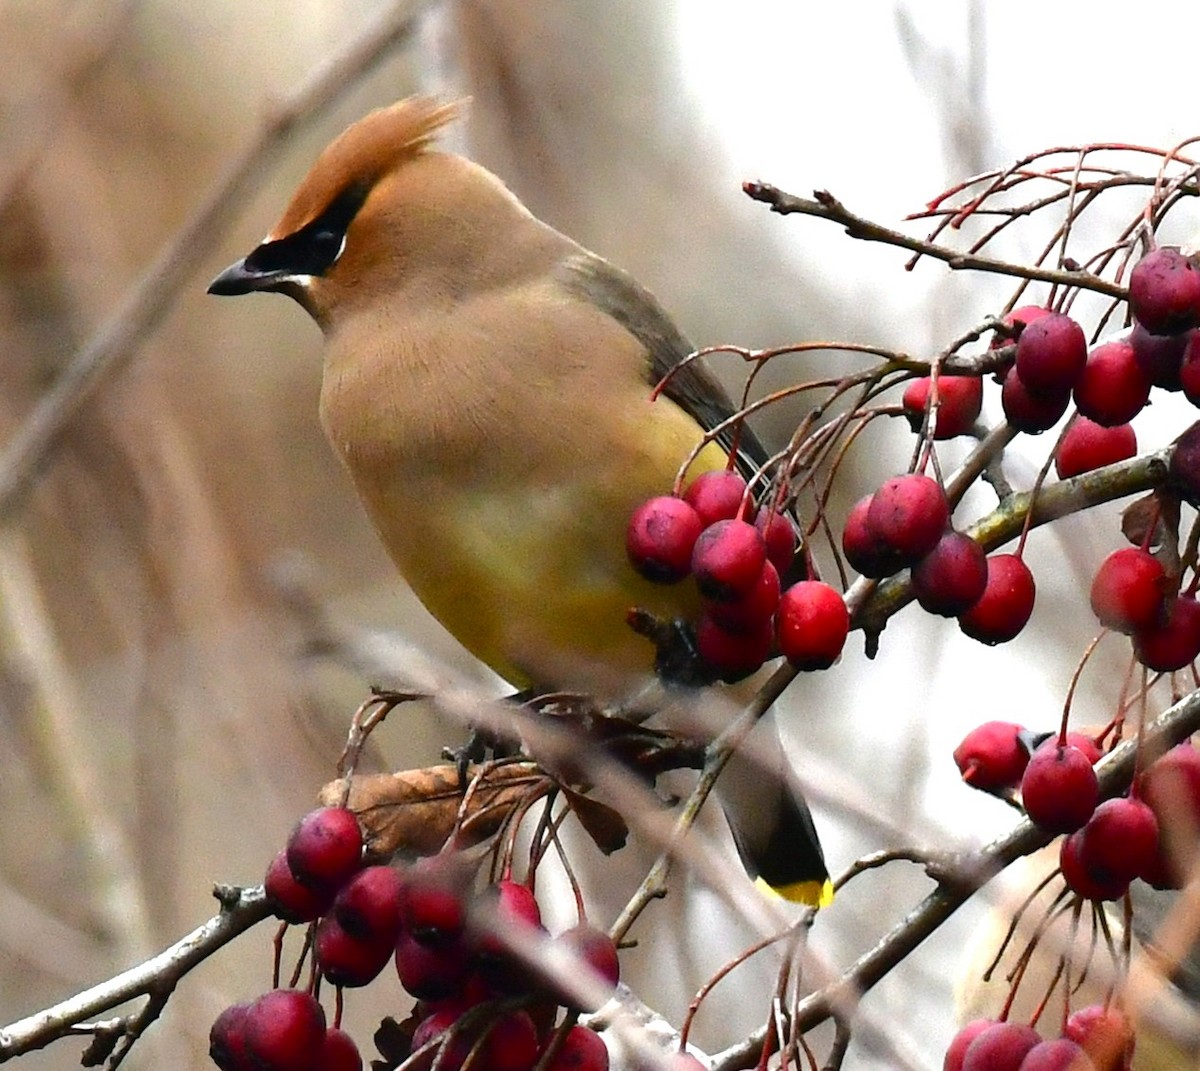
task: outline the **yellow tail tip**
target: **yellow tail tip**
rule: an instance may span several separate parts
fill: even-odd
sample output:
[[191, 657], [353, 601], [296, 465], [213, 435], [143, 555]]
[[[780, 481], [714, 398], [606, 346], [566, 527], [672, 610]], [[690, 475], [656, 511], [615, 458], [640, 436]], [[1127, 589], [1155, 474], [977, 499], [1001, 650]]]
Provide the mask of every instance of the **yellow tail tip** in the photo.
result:
[[768, 896], [817, 908], [827, 907], [834, 898], [833, 886], [829, 878], [801, 881], [779, 886], [771, 886], [762, 877], [755, 879], [755, 885]]

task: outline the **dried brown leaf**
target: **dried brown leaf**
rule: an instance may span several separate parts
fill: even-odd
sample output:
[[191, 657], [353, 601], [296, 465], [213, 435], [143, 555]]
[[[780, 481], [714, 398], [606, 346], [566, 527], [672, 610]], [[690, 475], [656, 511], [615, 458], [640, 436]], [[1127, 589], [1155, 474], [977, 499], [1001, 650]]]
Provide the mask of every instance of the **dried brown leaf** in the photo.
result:
[[563, 786], [562, 790], [569, 805], [582, 826], [602, 853], [609, 855], [625, 846], [629, 831], [625, 820], [615, 809], [592, 798]]

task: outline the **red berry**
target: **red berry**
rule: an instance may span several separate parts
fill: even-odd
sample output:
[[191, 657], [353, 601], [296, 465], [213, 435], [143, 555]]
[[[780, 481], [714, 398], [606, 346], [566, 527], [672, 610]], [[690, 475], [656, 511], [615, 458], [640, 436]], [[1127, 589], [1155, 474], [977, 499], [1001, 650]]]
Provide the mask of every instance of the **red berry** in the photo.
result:
[[755, 523], [765, 542], [767, 559], [775, 568], [780, 577], [787, 576], [796, 552], [797, 542], [796, 530], [789, 518], [780, 512], [764, 508], [757, 516]]
[[356, 1044], [350, 1036], [339, 1028], [329, 1028], [326, 1033], [317, 1062], [316, 1071], [362, 1071], [362, 1059]]
[[1154, 812], [1159, 828], [1159, 858], [1149, 874], [1157, 888], [1179, 888], [1192, 870], [1200, 843], [1200, 752], [1188, 741], [1171, 749], [1147, 767], [1139, 779], [1138, 790], [1140, 797]]
[[1154, 865], [1158, 852], [1158, 823], [1152, 809], [1138, 798], [1119, 797], [1101, 803], [1081, 831], [1080, 860], [1088, 872], [1107, 875], [1114, 881], [1129, 882]]
[[1179, 385], [1184, 395], [1193, 406], [1200, 406], [1200, 339], [1194, 330], [1188, 334], [1179, 368]]
[[1081, 1047], [1071, 1040], [1061, 1038], [1040, 1042], [1028, 1052], [1019, 1066], [1019, 1071], [1095, 1071], [1089, 1059]]
[[1066, 735], [1066, 743], [1080, 750], [1091, 764], [1095, 765], [1102, 757], [1103, 752], [1094, 738], [1078, 731], [1068, 731]]
[[967, 1048], [963, 1058], [962, 1071], [1016, 1071], [1025, 1055], [1042, 1039], [1030, 1026], [1007, 1022], [999, 1022], [980, 1032]]
[[[982, 377], [944, 374], [938, 377], [938, 405], [933, 426], [933, 439], [944, 440], [968, 433], [979, 415], [982, 407], [983, 387]], [[902, 404], [908, 421], [914, 432], [919, 432], [924, 421], [932, 390], [932, 377], [921, 377], [910, 382], [903, 393]]]
[[537, 1061], [539, 1053], [539, 1039], [533, 1020], [527, 1012], [519, 1010], [498, 1017], [487, 1029], [481, 1065], [491, 1071], [528, 1071]]
[[[570, 950], [578, 958], [580, 970], [587, 973], [591, 984], [600, 988], [607, 998], [615, 989], [620, 976], [620, 965], [616, 945], [607, 933], [587, 923], [581, 923], [561, 933], [554, 939], [555, 943]], [[590, 1003], [583, 1010], [594, 1011], [600, 1002]], [[578, 1006], [574, 998], [562, 1002], [571, 1006]]]
[[959, 531], [946, 532], [933, 549], [914, 566], [911, 574], [913, 590], [919, 604], [926, 612], [946, 617], [955, 617], [969, 610], [984, 593], [988, 577], [987, 554], [975, 540]]
[[1059, 445], [1055, 457], [1055, 468], [1059, 479], [1065, 479], [1131, 458], [1137, 454], [1136, 434], [1130, 424], [1126, 423], [1106, 427], [1080, 415], [1071, 423]]
[[1090, 595], [1091, 608], [1103, 626], [1126, 633], [1132, 633], [1152, 627], [1160, 622], [1164, 614], [1166, 593], [1169, 585], [1163, 567], [1153, 555], [1140, 548], [1126, 547], [1111, 553], [1100, 566], [1093, 580]]
[[852, 508], [847, 518], [842, 537], [842, 547], [844, 555], [851, 566], [864, 576], [877, 579], [891, 575], [904, 566], [900, 557], [894, 550], [886, 546], [869, 531], [867, 519], [873, 497], [868, 495], [858, 501]]
[[1099, 1004], [1094, 1004], [1078, 1009], [1068, 1017], [1065, 1025], [1064, 1036], [1080, 1045], [1091, 1060], [1096, 1071], [1122, 1071], [1126, 1064], [1127, 1057], [1131, 1055], [1134, 1039], [1133, 1027], [1127, 1016], [1120, 1009]]
[[[700, 474], [686, 489], [683, 499], [697, 512], [703, 527], [707, 527], [719, 520], [739, 518], [747, 487], [745, 479], [736, 471], [716, 470]], [[753, 509], [751, 503], [742, 519], [753, 519]]]
[[721, 601], [733, 601], [747, 594], [759, 580], [766, 560], [766, 546], [762, 536], [754, 525], [745, 521], [733, 519], [718, 521], [704, 529], [697, 540], [692, 554], [692, 571], [701, 594], [709, 598]]
[[974, 1039], [987, 1028], [996, 1024], [997, 1020], [989, 1019], [975, 1019], [963, 1026], [955, 1035], [946, 1051], [943, 1064], [943, 1071], [961, 1071], [966, 1050]]
[[694, 546], [704, 526], [697, 513], [689, 504], [674, 496], [659, 496], [646, 501], [634, 511], [627, 530], [626, 541], [627, 555], [635, 570], [647, 579], [659, 583], [675, 583], [689, 574]]
[[300, 884], [295, 878], [288, 864], [286, 849], [281, 849], [270, 863], [264, 882], [264, 888], [274, 914], [283, 921], [295, 924], [314, 921], [330, 909], [335, 893], [333, 888], [317, 888]]
[[395, 965], [403, 989], [419, 1000], [439, 1001], [454, 997], [461, 993], [470, 973], [470, 958], [464, 943], [458, 940], [446, 942], [437, 947], [431, 947], [418, 941], [411, 934], [403, 933], [396, 944]]
[[1139, 261], [1131, 273], [1129, 283], [1129, 305], [1134, 318], [1151, 333], [1159, 335], [1177, 334], [1196, 326], [1200, 321], [1200, 273], [1192, 261], [1178, 250], [1164, 247], [1153, 250]]
[[209, 1053], [211, 1059], [221, 1071], [251, 1071], [245, 1044], [245, 1025], [249, 1004], [238, 1003], [223, 1010], [211, 1026], [209, 1038], [210, 1042]]
[[409, 869], [401, 906], [401, 920], [403, 929], [421, 943], [433, 946], [455, 941], [463, 934], [466, 920], [465, 896], [468, 892], [468, 875], [461, 870], [456, 860], [446, 856], [436, 856], [420, 860]]
[[609, 1071], [609, 1056], [607, 1047], [601, 1038], [595, 1031], [580, 1025], [575, 1025], [568, 1031], [558, 1052], [547, 1066], [546, 1071]]
[[1135, 357], [1143, 372], [1153, 385], [1169, 391], [1181, 390], [1180, 368], [1191, 333], [1167, 336], [1150, 334], [1140, 323], [1135, 322], [1128, 340], [1134, 351]]
[[395, 938], [390, 941], [362, 940], [350, 935], [333, 916], [327, 916], [318, 926], [315, 941], [316, 958], [323, 974], [333, 985], [350, 988], [365, 986], [376, 978], [392, 957]]
[[533, 892], [527, 885], [508, 879], [503, 879], [488, 888], [473, 909], [472, 932], [474, 948], [483, 955], [506, 956], [509, 948], [498, 935], [515, 930], [528, 936], [541, 928], [540, 910]]
[[1015, 369], [1025, 387], [1032, 393], [1057, 397], [1071, 390], [1082, 375], [1087, 358], [1087, 343], [1082, 328], [1073, 319], [1063, 314], [1051, 312], [1024, 326], [1018, 341]]
[[401, 901], [405, 886], [398, 870], [391, 866], [380, 865], [365, 868], [353, 877], [339, 892], [332, 905], [332, 913], [341, 927], [355, 939], [393, 946], [399, 934], [401, 923]]
[[413, 1032], [412, 1049], [413, 1053], [436, 1041], [436, 1045], [416, 1063], [416, 1067], [426, 1071], [436, 1063], [444, 1071], [460, 1071], [471, 1052], [474, 1040], [469, 1031], [455, 1028], [461, 1014], [460, 1010], [443, 1008], [434, 1011], [419, 1022]]
[[1019, 724], [1001, 721], [989, 721], [971, 730], [955, 750], [953, 756], [964, 782], [974, 788], [988, 792], [1016, 787], [1020, 781], [1030, 757], [1021, 735], [1027, 731]]
[[801, 581], [791, 586], [782, 596], [776, 618], [776, 633], [780, 652], [800, 670], [816, 670], [828, 668], [840, 655], [848, 635], [850, 619], [842, 596], [832, 586], [819, 581]]
[[1200, 603], [1191, 597], [1180, 595], [1170, 603], [1165, 623], [1135, 632], [1133, 638], [1134, 654], [1143, 665], [1156, 672], [1171, 672], [1185, 668], [1200, 657]]
[[991, 645], [1010, 641], [1021, 632], [1032, 614], [1036, 596], [1036, 587], [1032, 574], [1018, 555], [1002, 554], [987, 558], [987, 581], [983, 593], [973, 606], [959, 617], [959, 625], [964, 634], [978, 641]]
[[1056, 738], [1052, 738], [1035, 751], [1028, 764], [1021, 781], [1022, 802], [1029, 817], [1038, 827], [1048, 832], [1059, 833], [1072, 832], [1082, 827], [1095, 810], [1099, 795], [1098, 782], [1092, 764], [1081, 750], [1071, 745], [1059, 746]]
[[1191, 426], [1177, 439], [1170, 457], [1168, 469], [1172, 487], [1189, 503], [1194, 506], [1200, 505], [1200, 421]]
[[1129, 881], [1115, 878], [1101, 871], [1091, 869], [1086, 864], [1081, 851], [1083, 839], [1082, 831], [1078, 830], [1063, 839], [1060, 849], [1060, 867], [1065, 881], [1070, 890], [1083, 899], [1093, 901], [1117, 900], [1124, 896], [1129, 887]]
[[324, 1038], [326, 1027], [324, 1011], [311, 994], [293, 989], [275, 989], [261, 996], [247, 1008], [243, 1027], [246, 1052], [256, 1071], [314, 1071]]
[[702, 614], [696, 625], [696, 650], [701, 660], [723, 680], [733, 683], [757, 671], [771, 655], [774, 641], [774, 628], [771, 619], [764, 620], [750, 630], [744, 628], [734, 631], [724, 628], [710, 615]]
[[[1002, 319], [1004, 323], [1010, 326], [1020, 325], [1023, 331], [1024, 326], [1049, 314], [1051, 310], [1041, 306], [1033, 305], [1027, 305], [1015, 309], [1006, 314]], [[995, 334], [989, 345], [989, 349], [998, 349], [1015, 341], [1013, 339]]]
[[1114, 341], [1096, 347], [1089, 355], [1085, 366], [1074, 387], [1074, 399], [1080, 413], [1099, 424], [1110, 427], [1128, 422], [1144, 408], [1149, 398], [1151, 383], [1138, 363], [1131, 344], [1124, 341]]
[[326, 889], [337, 889], [357, 871], [361, 864], [363, 841], [357, 819], [353, 812], [343, 807], [327, 807], [314, 810], [302, 818], [289, 837], [287, 848], [287, 863], [296, 880], [304, 884]]
[[897, 555], [908, 564], [915, 562], [931, 551], [940, 539], [949, 521], [949, 507], [942, 488], [935, 480], [921, 474], [906, 474], [889, 479], [874, 493], [867, 511], [866, 520], [868, 533], [880, 544]]
[[748, 594], [732, 602], [706, 601], [705, 610], [712, 620], [729, 632], [760, 633], [763, 623], [769, 623], [779, 604], [781, 594], [779, 576], [774, 565], [768, 560], [764, 565], [758, 581]]
[[1015, 369], [1009, 371], [1003, 382], [1001, 393], [1001, 404], [1007, 423], [1016, 430], [1028, 434], [1039, 434], [1053, 427], [1064, 415], [1071, 399], [1070, 389], [1059, 393], [1039, 395], [1029, 390]]

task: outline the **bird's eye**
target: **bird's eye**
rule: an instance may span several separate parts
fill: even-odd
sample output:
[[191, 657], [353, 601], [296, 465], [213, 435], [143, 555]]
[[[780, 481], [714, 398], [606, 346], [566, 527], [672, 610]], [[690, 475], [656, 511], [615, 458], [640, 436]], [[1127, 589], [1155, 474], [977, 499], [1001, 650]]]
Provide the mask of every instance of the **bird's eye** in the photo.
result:
[[321, 276], [336, 263], [344, 248], [348, 229], [365, 198], [367, 192], [357, 187], [350, 187], [333, 200], [321, 214], [293, 234], [258, 247], [247, 259], [246, 267], [259, 272], [292, 275]]

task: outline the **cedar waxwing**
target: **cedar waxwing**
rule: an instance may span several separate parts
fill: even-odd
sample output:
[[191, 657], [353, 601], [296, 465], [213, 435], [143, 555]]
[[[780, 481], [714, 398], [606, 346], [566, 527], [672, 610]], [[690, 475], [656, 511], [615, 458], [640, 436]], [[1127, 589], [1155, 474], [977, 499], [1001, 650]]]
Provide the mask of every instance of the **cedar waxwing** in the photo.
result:
[[[432, 149], [431, 140], [460, 108], [416, 97], [376, 111], [355, 123], [323, 151], [264, 242], [211, 283], [211, 294], [282, 291], [308, 311], [326, 335], [320, 418], [391, 557], [420, 600], [467, 649], [517, 687], [542, 686], [622, 699], [653, 670], [655, 647], [626, 623], [628, 610], [639, 606], [664, 619], [694, 616], [699, 604], [691, 585], [659, 586], [641, 578], [626, 560], [625, 533], [632, 510], [648, 498], [669, 492], [679, 467], [705, 433], [733, 412], [729, 400], [711, 374], [693, 362], [673, 376], [663, 396], [652, 402], [649, 388], [692, 350], [650, 293], [617, 269], [535, 218], [495, 176], [467, 159]], [[788, 898], [814, 903], [830, 896], [826, 869], [808, 808], [792, 788], [772, 792], [762, 777], [751, 805], [726, 806], [746, 868]], [[690, 475], [726, 466], [725, 449], [712, 442], [699, 453]], [[744, 428], [740, 448], [761, 462], [762, 447]]]

